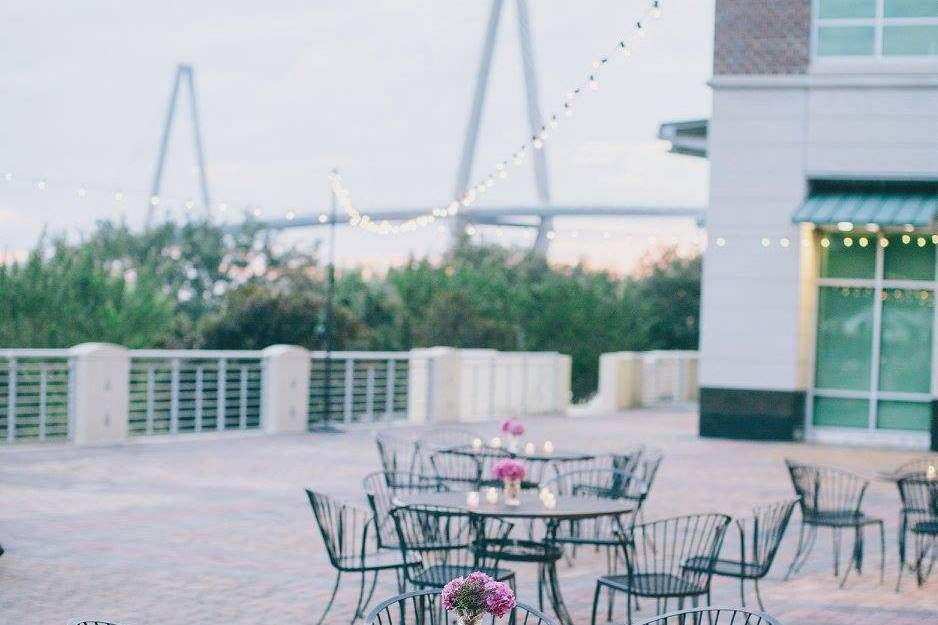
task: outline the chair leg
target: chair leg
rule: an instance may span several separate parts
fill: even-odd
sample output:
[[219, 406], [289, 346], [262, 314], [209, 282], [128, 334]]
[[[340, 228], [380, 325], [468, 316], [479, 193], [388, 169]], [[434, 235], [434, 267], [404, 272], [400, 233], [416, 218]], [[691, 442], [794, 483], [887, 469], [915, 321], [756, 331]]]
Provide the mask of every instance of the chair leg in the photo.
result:
[[761, 596], [759, 586], [759, 581], [757, 577], [754, 581], [755, 592], [760, 611], [765, 611], [765, 610]]
[[746, 608], [745, 589], [744, 584], [745, 580], [743, 577], [740, 577], [739, 580], [741, 607]]
[[336, 597], [342, 575], [342, 571], [338, 571], [334, 585], [331, 594], [324, 611], [320, 618], [317, 622], [317, 625], [322, 625], [333, 604]]
[[627, 625], [632, 625], [632, 594], [630, 591], [627, 595]]
[[362, 602], [364, 598], [365, 589], [366, 571], [361, 571], [361, 579], [359, 593], [355, 608], [350, 621], [350, 625], [354, 624], [361, 614], [362, 606]]
[[834, 569], [834, 576], [838, 577], [839, 575], [840, 540], [840, 530], [837, 528], [833, 528], [832, 531], [833, 563]]
[[865, 526], [860, 526], [855, 529], [853, 557], [853, 563], [856, 568], [858, 574], [862, 574], [862, 567], [865, 548]]
[[801, 555], [801, 559], [798, 563], [794, 573], [800, 572], [806, 562], [816, 543], [817, 535], [817, 526], [813, 525], [809, 525], [807, 529], [807, 536], [804, 550]]
[[375, 592], [378, 579], [379, 571], [375, 570], [372, 582], [371, 587], [364, 602], [363, 602], [359, 616], [364, 617], [365, 615], [364, 613], [368, 606], [370, 604]]
[[796, 569], [796, 565], [804, 547], [805, 529], [805, 523], [800, 523], [798, 541], [794, 557], [784, 578], [786, 581], [793, 575]]
[[885, 566], [885, 535], [884, 524], [881, 520], [879, 523], [880, 537], [880, 584], [884, 584]]
[[602, 588], [601, 584], [597, 583], [596, 588], [594, 593], [594, 597], [592, 605], [591, 618], [591, 625], [596, 625], [596, 616], [598, 605], [599, 598]]
[[537, 569], [538, 600], [538, 609], [543, 611], [544, 586], [545, 580], [544, 569], [544, 565], [541, 563], [539, 563]]

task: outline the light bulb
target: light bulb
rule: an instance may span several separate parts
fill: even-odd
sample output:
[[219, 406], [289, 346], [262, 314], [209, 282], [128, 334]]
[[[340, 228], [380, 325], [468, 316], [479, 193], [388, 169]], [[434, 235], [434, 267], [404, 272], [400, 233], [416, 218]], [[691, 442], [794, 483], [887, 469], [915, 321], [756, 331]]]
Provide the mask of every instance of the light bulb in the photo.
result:
[[193, 209], [195, 205], [194, 201], [190, 199], [185, 202], [185, 207], [188, 211]]
[[226, 211], [228, 207], [226, 203], [220, 203], [217, 208], [219, 212], [224, 212]]
[[295, 212], [291, 210], [286, 213], [286, 218], [288, 221], [292, 221], [295, 217]]
[[548, 231], [546, 235], [547, 239], [552, 240], [556, 237], [556, 233], [553, 231]]
[[124, 195], [122, 191], [115, 191], [114, 196], [115, 201], [122, 201], [124, 197]]
[[160, 202], [160, 197], [157, 195], [152, 195], [150, 198], [150, 204], [153, 206], [157, 206]]
[[507, 177], [507, 172], [504, 170], [502, 170], [498, 172], [498, 176], [503, 179]]
[[85, 197], [87, 194], [87, 190], [83, 185], [81, 186], [80, 186], [77, 192], [78, 196], [81, 197]]
[[718, 247], [722, 247], [726, 245], [726, 240], [722, 237], [718, 237], [716, 240], [716, 244]]
[[5, 181], [8, 182], [12, 182], [14, 177], [12, 172], [6, 172], [4, 176]]
[[572, 117], [573, 115], [573, 110], [571, 106], [567, 103], [565, 103], [564, 106], [564, 113], [566, 117]]
[[542, 141], [546, 141], [549, 137], [549, 133], [546, 129], [542, 129], [538, 136]]
[[599, 89], [599, 84], [595, 77], [591, 75], [589, 78], [589, 87], [594, 91]]
[[543, 148], [543, 142], [540, 138], [536, 138], [533, 142], [533, 146], [537, 149], [539, 149]]
[[639, 37], [644, 37], [646, 33], [645, 34], [645, 29], [642, 25], [641, 22], [636, 22], [636, 32]]
[[559, 125], [555, 114], [551, 119], [549, 123], [549, 124], [552, 129], [556, 129]]
[[254, 208], [252, 211], [253, 216], [255, 217], [259, 217], [261, 214], [261, 209], [259, 208]]
[[789, 247], [791, 241], [787, 238], [783, 238], [781, 239], [780, 239], [779, 243], [781, 247], [785, 248]]
[[43, 178], [37, 182], [37, 189], [41, 191], [45, 189], [46, 187], [46, 182]]
[[661, 10], [658, 1], [654, 1], [652, 7], [649, 12], [652, 18], [656, 19], [660, 18], [661, 14]]
[[766, 238], [762, 238], [761, 243], [763, 247], [767, 247], [769, 246], [771, 242], [770, 239]]
[[320, 214], [318, 217], [318, 221], [321, 223], [326, 223], [328, 219], [326, 215], [324, 214]]
[[597, 59], [592, 62], [592, 66], [594, 69], [598, 69], [599, 68], [601, 64], [600, 60]]

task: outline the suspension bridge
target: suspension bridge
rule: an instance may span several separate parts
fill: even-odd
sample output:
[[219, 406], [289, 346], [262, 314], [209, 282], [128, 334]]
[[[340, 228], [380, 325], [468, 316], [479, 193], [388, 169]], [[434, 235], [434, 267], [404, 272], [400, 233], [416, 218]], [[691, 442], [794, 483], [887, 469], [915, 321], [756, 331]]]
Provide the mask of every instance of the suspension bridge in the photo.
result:
[[[703, 221], [703, 209], [691, 207], [634, 206], [627, 203], [608, 205], [556, 205], [552, 203], [546, 148], [532, 150], [536, 197], [536, 203], [485, 207], [477, 206], [452, 218], [454, 233], [460, 233], [471, 224], [537, 229], [533, 247], [535, 252], [546, 254], [555, 217], [677, 218]], [[491, 0], [476, 76], [475, 86], [454, 186], [454, 198], [463, 198], [469, 190], [496, 42], [506, 0]], [[201, 198], [206, 211], [210, 215], [211, 204], [193, 70], [191, 66], [179, 65], [175, 74], [154, 172], [151, 199], [159, 197], [169, 138], [183, 88], [187, 88]], [[535, 135], [546, 126], [541, 109], [527, 0], [515, 0], [527, 119], [531, 135]], [[349, 223], [348, 215], [336, 214], [334, 208], [276, 219], [265, 219], [257, 222], [261, 228], [275, 230], [305, 227], [318, 227]], [[430, 208], [364, 208], [372, 221], [400, 222], [426, 214]], [[672, 140], [672, 152], [701, 156], [705, 148], [695, 144], [693, 150], [683, 150], [675, 139], [688, 132], [697, 133], [699, 128], [686, 129], [680, 124], [664, 124], [659, 137]], [[146, 207], [146, 224], [151, 223], [156, 206], [149, 201]]]

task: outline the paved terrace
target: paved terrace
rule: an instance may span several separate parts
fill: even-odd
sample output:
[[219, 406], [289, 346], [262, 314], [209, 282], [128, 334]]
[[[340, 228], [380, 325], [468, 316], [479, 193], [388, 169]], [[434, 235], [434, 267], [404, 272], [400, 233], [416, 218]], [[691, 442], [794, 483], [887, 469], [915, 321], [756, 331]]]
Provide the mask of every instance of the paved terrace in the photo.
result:
[[[312, 624], [331, 586], [332, 574], [302, 488], [307, 486], [361, 499], [360, 478], [379, 467], [370, 430], [361, 429], [339, 435], [319, 434], [268, 437], [260, 435], [165, 439], [97, 449], [51, 446], [0, 450], [0, 541], [8, 552], [0, 560], [0, 623], [12, 625], [59, 625], [74, 617], [96, 617], [143, 625]], [[787, 457], [845, 467], [870, 476], [915, 455], [909, 452], [697, 439], [691, 412], [638, 411], [601, 418], [545, 418], [527, 421], [531, 436], [575, 447], [610, 451], [640, 442], [663, 448], [667, 455], [647, 507], [648, 517], [699, 511], [746, 513], [751, 505], [788, 496], [791, 490], [782, 461]], [[790, 529], [778, 561], [762, 589], [767, 608], [786, 625], [935, 625], [938, 621], [938, 575], [922, 590], [907, 575], [901, 595], [893, 592], [897, 565], [895, 538], [898, 498], [893, 484], [874, 482], [867, 496], [867, 511], [887, 518], [887, 581], [878, 584], [878, 543], [869, 536], [867, 571], [841, 591], [831, 573], [830, 534], [820, 534], [813, 557], [798, 578], [785, 583], [780, 580], [791, 556], [796, 532]], [[562, 567], [563, 588], [578, 623], [587, 623], [594, 582], [604, 563], [598, 555], [582, 550], [574, 568]], [[348, 582], [328, 622], [346, 623], [358, 588]], [[738, 587], [732, 580], [714, 579], [714, 604], [737, 604]], [[521, 600], [532, 600], [534, 569], [518, 569]], [[393, 594], [391, 575], [376, 592], [378, 599]], [[638, 620], [649, 616], [655, 602], [644, 600]]]

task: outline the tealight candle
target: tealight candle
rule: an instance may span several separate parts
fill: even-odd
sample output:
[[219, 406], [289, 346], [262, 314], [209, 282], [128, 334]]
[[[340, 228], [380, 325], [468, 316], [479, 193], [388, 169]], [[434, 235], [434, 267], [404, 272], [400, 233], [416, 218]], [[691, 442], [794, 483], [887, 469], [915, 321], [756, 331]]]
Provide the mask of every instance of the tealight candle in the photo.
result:
[[478, 506], [480, 501], [480, 495], [478, 491], [469, 491], [466, 496], [466, 502], [469, 507], [474, 508]]
[[552, 509], [556, 508], [557, 504], [556, 498], [552, 494], [548, 497], [543, 499], [542, 502], [545, 508]]
[[545, 487], [541, 489], [540, 493], [540, 497], [542, 500], [551, 497], [553, 497], [553, 492], [547, 487]]
[[501, 447], [501, 440], [500, 438], [496, 436], [491, 439], [490, 444], [491, 447], [497, 449]]
[[499, 495], [498, 490], [494, 487], [489, 487], [486, 491], [486, 501], [491, 504], [497, 503]]
[[926, 472], [926, 478], [929, 480], [934, 480], [938, 479], [938, 468], [934, 465], [928, 465]]
[[481, 439], [479, 438], [474, 438], [472, 442], [472, 446], [474, 450], [480, 450], [482, 447], [483, 443]]
[[535, 452], [535, 446], [532, 442], [528, 442], [525, 446], [525, 453], [529, 456], [534, 454]]
[[544, 452], [549, 454], [553, 452], [554, 448], [553, 444], [550, 440], [546, 441], [545, 442], [543, 446]]

